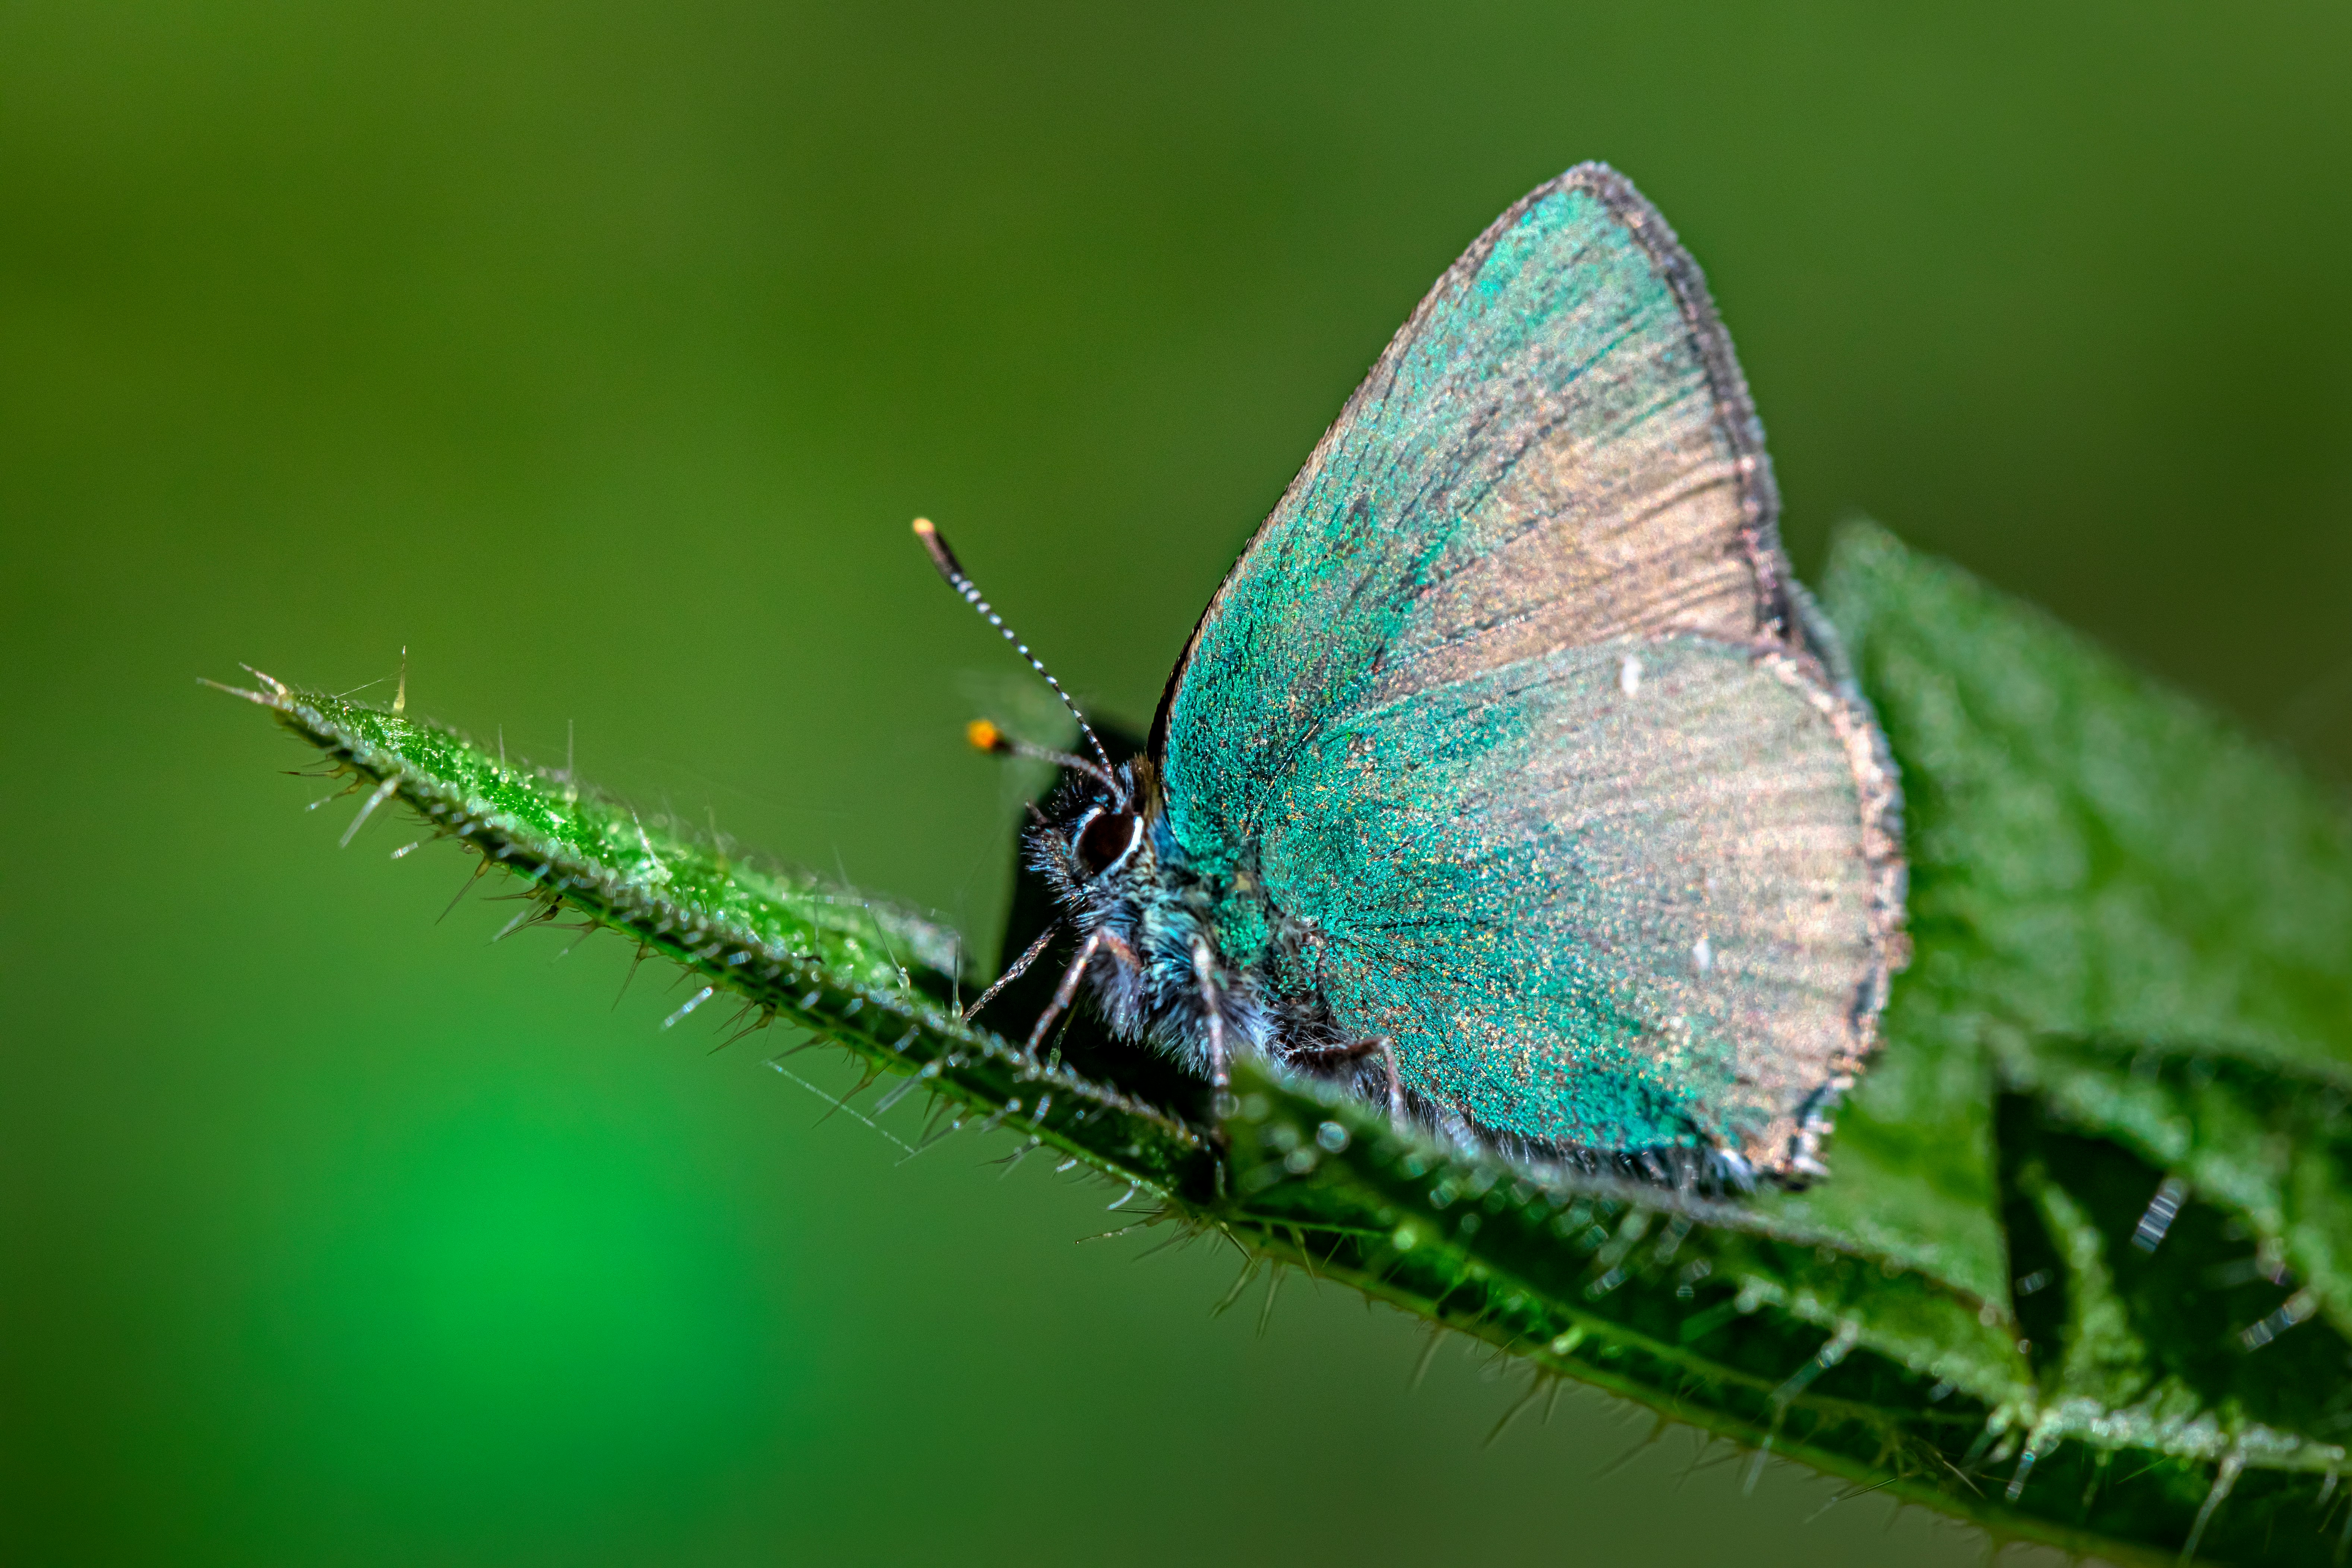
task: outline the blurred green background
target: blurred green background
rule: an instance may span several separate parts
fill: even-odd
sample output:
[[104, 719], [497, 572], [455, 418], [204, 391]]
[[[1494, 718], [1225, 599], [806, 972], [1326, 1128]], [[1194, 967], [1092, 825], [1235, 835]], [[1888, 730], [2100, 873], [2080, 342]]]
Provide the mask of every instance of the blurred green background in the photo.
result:
[[412, 706], [546, 760], [573, 733], [583, 775], [989, 931], [1002, 909], [1013, 801], [958, 731], [1010, 657], [933, 581], [905, 521], [933, 515], [1028, 637], [1104, 710], [1140, 718], [1232, 554], [1423, 289], [1507, 202], [1578, 159], [1608, 158], [1641, 183], [1706, 266], [1769, 426], [1800, 567], [1858, 510], [2039, 601], [2341, 777], [2352, 767], [2350, 14], [2342, 6], [1755, 5], [1090, 6], [72, 3], [0, 7], [0, 637], [5, 637], [5, 1082], [0, 1111], [0, 1556], [27, 1563], [1974, 1563], [1969, 1534], [1776, 1468], [1750, 1497], [1678, 1432], [1606, 1475], [1648, 1422], [1589, 1393], [1481, 1447], [1517, 1386], [1449, 1348], [1415, 1392], [1412, 1325], [1304, 1283], [1213, 1321], [1231, 1258], [1096, 1243], [1108, 1195], [964, 1137], [914, 1161], [719, 1038], [715, 1018], [662, 1034], [665, 973], [614, 1004], [627, 950], [533, 934], [487, 946], [507, 909], [471, 902], [436, 925], [466, 863], [381, 823], [338, 854], [351, 802], [306, 816], [302, 752], [253, 712], [194, 685], [242, 661], [338, 689], [388, 677], [409, 647]]

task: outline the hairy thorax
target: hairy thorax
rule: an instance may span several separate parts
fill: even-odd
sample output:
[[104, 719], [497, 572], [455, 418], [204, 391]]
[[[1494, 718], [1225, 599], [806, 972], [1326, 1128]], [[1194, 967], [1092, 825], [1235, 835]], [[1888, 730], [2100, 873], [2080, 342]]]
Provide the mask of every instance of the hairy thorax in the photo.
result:
[[[1309, 1066], [1348, 1042], [1338, 1039], [1317, 981], [1321, 933], [1275, 904], [1246, 846], [1234, 862], [1205, 871], [1192, 864], [1175, 840], [1164, 814], [1146, 806], [1133, 829], [1105, 834], [1099, 824], [1116, 819], [1117, 803], [1097, 789], [1061, 800], [1027, 836], [1029, 860], [1052, 887], [1083, 940], [1102, 934], [1085, 979], [1103, 1018], [1115, 1037], [1152, 1046], [1192, 1070], [1211, 1077], [1216, 1051], [1257, 1053], [1291, 1065]], [[1106, 847], [1121, 846], [1105, 861]]]

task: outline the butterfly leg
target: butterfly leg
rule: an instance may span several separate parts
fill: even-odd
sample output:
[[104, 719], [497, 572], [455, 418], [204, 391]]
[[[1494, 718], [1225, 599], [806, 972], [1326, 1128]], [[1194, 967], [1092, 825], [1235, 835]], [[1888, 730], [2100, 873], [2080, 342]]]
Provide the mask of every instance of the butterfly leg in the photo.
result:
[[1001, 992], [1028, 970], [1042, 954], [1059, 929], [1059, 921], [1051, 923], [1022, 954], [971, 1004], [961, 1011], [960, 1018], [967, 1023]]
[[1213, 1091], [1221, 1098], [1229, 1091], [1230, 1079], [1222, 1007], [1209, 949], [1205, 942], [1195, 942], [1193, 948], [1194, 974], [1201, 987], [1208, 1040], [1208, 1053]]
[[1321, 1072], [1358, 1063], [1373, 1055], [1381, 1057], [1386, 1074], [1386, 1098], [1391, 1126], [1402, 1131], [1408, 1123], [1401, 1074], [1391, 1037], [1383, 1036], [1320, 1049], [1300, 1050], [1290, 1055], [1289, 1061]]
[[1392, 1130], [1402, 1131], [1406, 1125], [1405, 1103], [1400, 1070], [1391, 1038], [1382, 1036], [1375, 1042], [1386, 1068], [1388, 1105]]
[[1052, 1000], [1033, 1028], [1027, 1043], [1028, 1052], [1034, 1056], [1041, 1046], [1053, 1022], [1071, 1005], [1088, 965], [1098, 951], [1108, 951], [1132, 968], [1139, 963], [1132, 948], [1108, 928], [1098, 928], [1088, 936], [1073, 963], [1067, 967]]

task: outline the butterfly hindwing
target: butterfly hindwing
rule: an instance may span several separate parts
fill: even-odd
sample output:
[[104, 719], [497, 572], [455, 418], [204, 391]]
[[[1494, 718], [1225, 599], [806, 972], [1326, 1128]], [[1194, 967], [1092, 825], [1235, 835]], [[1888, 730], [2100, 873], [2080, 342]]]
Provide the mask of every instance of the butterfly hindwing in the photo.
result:
[[1900, 900], [1892, 785], [1862, 710], [1836, 689], [1808, 635], [1774, 535], [1775, 497], [1748, 395], [1696, 270], [1655, 213], [1614, 173], [1588, 164], [1541, 188], [1504, 216], [1439, 283], [1383, 355], [1212, 602], [1172, 681], [1155, 739], [1171, 834], [1197, 875], [1258, 893], [1231, 900], [1238, 943], [1273, 953], [1276, 985], [1319, 994], [1341, 1029], [1390, 1038], [1422, 1102], [1490, 1133], [1600, 1150], [1702, 1142], [1781, 1170], [1808, 1159], [1811, 1112], [1867, 1049]]

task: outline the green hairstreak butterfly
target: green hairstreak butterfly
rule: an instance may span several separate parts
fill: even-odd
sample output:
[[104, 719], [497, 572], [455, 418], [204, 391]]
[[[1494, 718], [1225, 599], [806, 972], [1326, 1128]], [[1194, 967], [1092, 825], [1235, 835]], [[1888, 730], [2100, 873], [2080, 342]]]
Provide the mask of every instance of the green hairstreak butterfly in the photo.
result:
[[[1382, 354], [1212, 599], [1168, 683], [1143, 754], [1116, 764], [1081, 718], [1088, 755], [1061, 758], [1074, 781], [1028, 832], [1027, 856], [1054, 890], [1077, 947], [1032, 1046], [1084, 986], [1112, 1035], [1166, 1053], [1221, 1089], [1236, 1052], [1334, 1077], [1441, 1133], [1518, 1155], [1656, 1176], [1800, 1179], [1816, 1173], [1832, 1109], [1864, 1063], [1904, 942], [1899, 785], [1883, 740], [1829, 625], [1791, 574], [1776, 534], [1777, 494], [1745, 383], [1696, 268], [1656, 211], [1612, 169], [1581, 164], [1514, 205], [1441, 279]], [[929, 522], [917, 523], [944, 575], [1003, 629]]]

